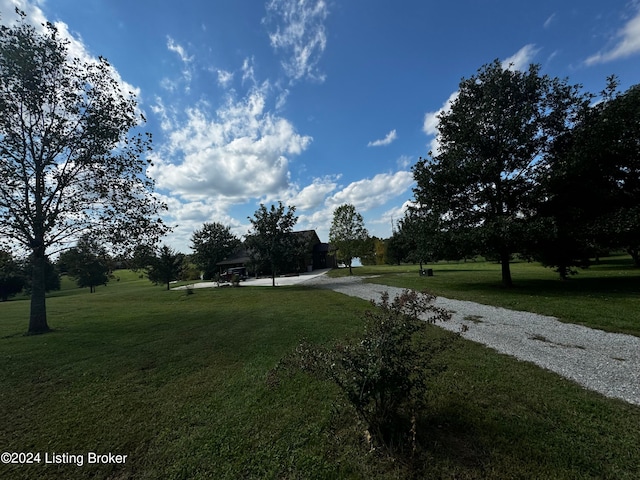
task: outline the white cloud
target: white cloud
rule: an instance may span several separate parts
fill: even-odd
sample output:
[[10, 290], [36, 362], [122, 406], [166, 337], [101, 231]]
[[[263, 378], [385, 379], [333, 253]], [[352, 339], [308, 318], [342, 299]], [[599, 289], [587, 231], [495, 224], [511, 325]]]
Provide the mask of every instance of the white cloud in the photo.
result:
[[16, 7], [27, 14], [27, 21], [36, 28], [41, 30], [43, 29], [42, 24], [46, 24], [48, 20], [42, 11], [34, 2], [26, 0], [0, 0], [0, 11], [2, 14], [2, 23], [9, 25], [15, 23], [19, 18], [15, 11]]
[[325, 203], [329, 207], [334, 208], [345, 203], [352, 204], [359, 210], [365, 211], [385, 204], [391, 199], [407, 191], [414, 182], [413, 176], [410, 171], [399, 171], [393, 174], [386, 173], [377, 175], [370, 179], [365, 179], [354, 182], [327, 199]]
[[337, 188], [337, 181], [340, 176], [326, 176], [328, 177], [314, 179], [312, 183], [299, 190], [292, 192], [287, 202], [290, 205], [294, 205], [300, 211], [306, 211], [315, 209], [324, 204], [326, 197]]
[[[3, 24], [11, 25], [15, 23], [19, 18], [15, 11], [16, 7], [25, 12], [27, 16], [26, 21], [35, 27], [37, 31], [43, 32], [48, 21], [40, 7], [38, 5], [44, 3], [40, 1], [34, 2], [26, 0], [0, 0], [0, 12], [2, 15], [1, 19]], [[98, 58], [90, 52], [83, 42], [81, 37], [77, 34], [70, 32], [67, 24], [62, 21], [52, 22], [57, 29], [59, 38], [63, 38], [69, 41], [67, 48], [69, 57], [73, 58], [77, 58], [81, 61], [88, 64], [98, 64]], [[119, 88], [125, 95], [130, 92], [139, 98], [140, 94], [140, 89], [123, 80], [120, 74], [115, 67], [110, 65], [110, 73], [115, 80]]]
[[527, 44], [512, 56], [502, 61], [502, 66], [504, 69], [515, 70], [526, 70], [532, 62], [539, 51], [534, 44]]
[[438, 131], [437, 132], [438, 121], [439, 123], [438, 117], [441, 113], [445, 113], [450, 111], [451, 106], [455, 101], [459, 94], [458, 90], [452, 93], [439, 110], [431, 112], [427, 112], [424, 117], [423, 128], [424, 133], [428, 135], [436, 135]]
[[376, 224], [385, 225], [391, 226], [392, 221], [395, 228], [399, 220], [403, 219], [409, 207], [414, 205], [413, 200], [406, 200], [402, 205], [394, 207], [382, 213], [378, 219], [371, 221], [372, 224]]
[[269, 32], [270, 45], [277, 51], [282, 50], [287, 57], [282, 63], [285, 72], [293, 80], [298, 80], [305, 77], [322, 82], [326, 77], [316, 69], [319, 61], [326, 48], [327, 40], [324, 23], [328, 15], [328, 8], [325, 0], [270, 0], [266, 5], [268, 16], [262, 22], [276, 24], [275, 31]]
[[251, 58], [245, 58], [241, 69], [242, 71], [242, 81], [243, 85], [248, 79], [254, 86], [256, 83], [254, 68], [254, 61], [253, 57]]
[[175, 228], [169, 233], [164, 241], [181, 252], [186, 253], [190, 251], [190, 239], [192, 234], [196, 229], [200, 229], [204, 223], [218, 222], [228, 226], [236, 236], [241, 237], [247, 233], [248, 226], [231, 217], [228, 213], [229, 204], [219, 199], [207, 199], [199, 201], [181, 202], [175, 197], [155, 193], [155, 195], [168, 206], [168, 213], [164, 216], [167, 223]]
[[640, 53], [640, 11], [616, 34], [617, 42], [614, 47], [606, 51], [597, 53], [586, 59], [585, 64], [592, 65], [609, 62], [615, 60], [628, 57]]
[[396, 161], [396, 163], [400, 169], [405, 169], [409, 168], [413, 161], [413, 157], [405, 155], [401, 155]]
[[370, 141], [367, 146], [370, 147], [386, 146], [390, 144], [395, 140], [397, 139], [397, 133], [395, 129], [391, 131], [382, 139], [379, 139], [374, 141]]
[[547, 29], [553, 24], [556, 18], [556, 13], [553, 13], [547, 18], [543, 25], [544, 28]]
[[231, 83], [233, 81], [234, 73], [230, 72], [220, 69], [217, 70], [218, 81], [219, 85], [224, 88], [228, 88], [228, 87]]
[[192, 62], [194, 56], [188, 56], [184, 47], [176, 42], [171, 36], [167, 36], [167, 48], [171, 51], [177, 53], [183, 63], [187, 64]]
[[185, 92], [189, 93], [190, 91], [191, 81], [193, 77], [193, 68], [192, 64], [194, 56], [188, 56], [184, 47], [176, 42], [172, 37], [167, 36], [167, 48], [168, 50], [177, 54], [183, 64], [182, 77], [178, 80], [172, 80], [164, 77], [161, 81], [161, 86], [165, 89], [171, 92], [175, 92], [180, 84], [184, 84]]
[[[242, 202], [254, 198], [286, 191], [289, 186], [289, 158], [303, 152], [312, 141], [311, 137], [298, 134], [289, 121], [265, 111], [267, 85], [260, 88], [254, 88], [240, 101], [230, 97], [225, 105], [211, 115], [209, 105], [203, 102], [185, 111], [186, 118], [179, 120], [164, 120], [162, 124], [172, 129], [165, 132], [169, 139], [167, 144], [154, 154], [154, 166], [149, 168], [149, 174], [156, 179], [157, 186], [190, 201], [202, 201], [207, 198], [226, 198], [231, 202]], [[167, 112], [158, 106], [159, 112]]]
[[438, 118], [440, 114], [449, 112], [452, 104], [453, 104], [459, 95], [459, 91], [454, 91], [444, 103], [440, 109], [436, 111], [426, 113], [423, 122], [423, 131], [428, 136], [434, 136], [434, 138], [430, 141], [429, 148], [431, 152], [436, 156], [439, 152], [439, 143], [437, 126], [439, 122]]

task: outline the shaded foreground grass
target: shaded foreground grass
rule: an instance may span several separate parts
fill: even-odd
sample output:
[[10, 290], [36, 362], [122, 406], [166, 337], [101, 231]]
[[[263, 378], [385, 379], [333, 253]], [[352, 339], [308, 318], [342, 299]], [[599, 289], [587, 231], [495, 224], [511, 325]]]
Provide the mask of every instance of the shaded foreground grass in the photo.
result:
[[[368, 303], [328, 291], [292, 287], [197, 290], [193, 295], [166, 291], [136, 279], [123, 280], [90, 294], [77, 290], [65, 290], [48, 301], [52, 333], [29, 338], [21, 335], [26, 328], [27, 301], [14, 301], [0, 305], [0, 451], [85, 454], [95, 452], [129, 455], [122, 465], [0, 465], [0, 478], [25, 479], [92, 478], [135, 479], [240, 478], [405, 478], [409, 467], [363, 445], [361, 428], [339, 403], [333, 386], [301, 374], [270, 384], [268, 371], [304, 337], [313, 342], [333, 342], [361, 332], [360, 313]], [[449, 369], [434, 384], [430, 397], [431, 410], [421, 418], [418, 431], [422, 446], [416, 471], [425, 477], [468, 478], [640, 478], [640, 408], [606, 399], [531, 365], [519, 362], [467, 341], [460, 341], [456, 349], [446, 354]], [[449, 334], [434, 326], [427, 333], [434, 336]]]
[[[375, 275], [366, 281], [393, 286], [421, 290], [426, 289], [439, 296], [554, 316], [561, 320], [603, 330], [640, 336], [640, 269], [634, 268], [631, 258], [626, 255], [602, 259], [599, 264], [580, 270], [578, 274], [563, 282], [552, 269], [542, 267], [539, 263], [515, 262], [511, 265], [514, 287], [510, 289], [502, 288], [500, 281], [500, 265], [492, 262], [440, 263], [425, 265], [434, 270], [434, 277], [419, 276], [417, 265], [359, 267], [353, 271], [357, 275]], [[348, 275], [346, 270], [331, 271], [332, 275]]]

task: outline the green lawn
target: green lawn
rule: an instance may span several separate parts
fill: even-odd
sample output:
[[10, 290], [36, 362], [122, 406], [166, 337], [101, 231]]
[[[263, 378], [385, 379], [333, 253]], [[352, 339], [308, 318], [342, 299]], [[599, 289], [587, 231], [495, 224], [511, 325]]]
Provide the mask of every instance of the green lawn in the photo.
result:
[[[511, 265], [514, 287], [510, 289], [502, 288], [500, 281], [501, 276], [499, 264], [489, 262], [441, 263], [425, 265], [434, 271], [434, 277], [419, 276], [419, 265], [357, 267], [353, 273], [357, 275], [376, 275], [366, 281], [400, 287], [422, 290], [426, 289], [439, 296], [470, 301], [554, 316], [563, 321], [580, 324], [604, 330], [640, 336], [640, 269], [634, 268], [630, 256], [616, 256], [602, 259], [599, 264], [580, 270], [578, 274], [563, 282], [552, 269], [542, 267], [539, 263], [515, 262]], [[348, 269], [332, 271], [331, 275], [348, 275]]]
[[[92, 294], [67, 284], [48, 299], [50, 325], [56, 331], [42, 336], [26, 336], [28, 300], [0, 303], [0, 451], [49, 453], [85, 454], [92, 452], [128, 455], [123, 465], [0, 465], [0, 479], [53, 479], [328, 478], [406, 478], [409, 466], [365, 447], [361, 429], [341, 405], [335, 387], [301, 374], [272, 383], [269, 371], [304, 338], [314, 342], [334, 342], [360, 333], [362, 326], [359, 316], [368, 303], [329, 291], [293, 287], [196, 290], [194, 294], [162, 290], [127, 272], [120, 272], [120, 279]], [[425, 478], [592, 478], [631, 479], [640, 477], [640, 408], [600, 396], [533, 366], [499, 354], [463, 339], [444, 357], [450, 368], [434, 383], [429, 400], [431, 409], [420, 419], [418, 433], [422, 445], [416, 470]], [[436, 336], [449, 334], [434, 326], [426, 334]]]

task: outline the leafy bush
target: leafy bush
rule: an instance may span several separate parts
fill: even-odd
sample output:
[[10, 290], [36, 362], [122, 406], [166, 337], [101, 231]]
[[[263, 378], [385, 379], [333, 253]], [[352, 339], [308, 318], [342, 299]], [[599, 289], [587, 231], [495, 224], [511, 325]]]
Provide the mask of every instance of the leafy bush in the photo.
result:
[[283, 360], [277, 369], [299, 369], [334, 382], [354, 409], [358, 417], [366, 426], [365, 436], [373, 448], [382, 447], [391, 452], [415, 451], [416, 441], [417, 417], [425, 408], [430, 379], [445, 369], [445, 365], [438, 363], [435, 357], [451, 344], [453, 337], [444, 337], [440, 340], [429, 340], [426, 324], [450, 319], [451, 313], [432, 304], [436, 296], [424, 292], [420, 293], [410, 290], [405, 290], [391, 301], [385, 292], [379, 303], [372, 301], [373, 308], [363, 314], [365, 325], [364, 335], [357, 340], [335, 345], [331, 348], [319, 346], [304, 342], [297, 347], [295, 354]]

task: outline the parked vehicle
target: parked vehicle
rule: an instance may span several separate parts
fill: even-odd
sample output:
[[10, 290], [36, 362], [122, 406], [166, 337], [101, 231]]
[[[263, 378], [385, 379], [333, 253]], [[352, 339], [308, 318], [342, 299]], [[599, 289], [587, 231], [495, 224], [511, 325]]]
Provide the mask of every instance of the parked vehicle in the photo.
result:
[[224, 271], [220, 276], [220, 282], [231, 282], [235, 274], [241, 281], [245, 281], [248, 277], [246, 267], [233, 267], [235, 268], [230, 268]]

